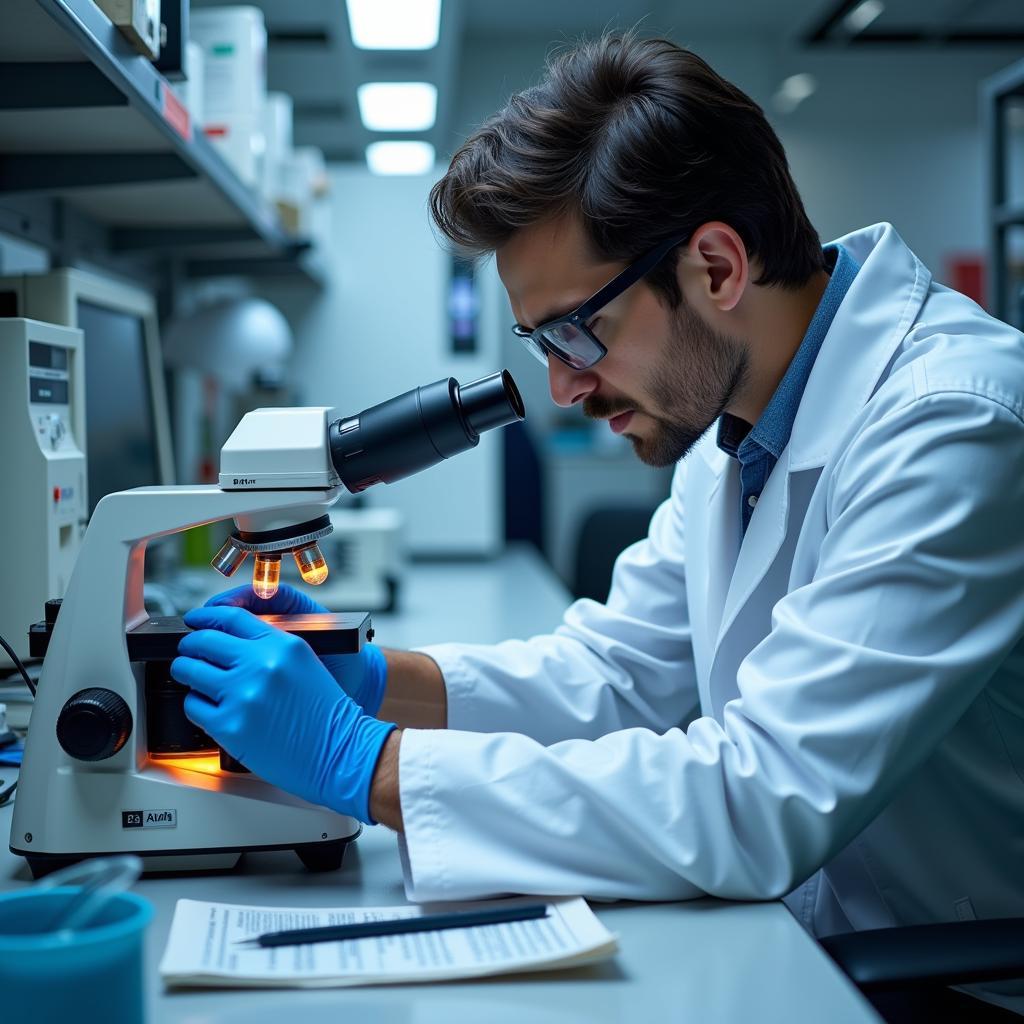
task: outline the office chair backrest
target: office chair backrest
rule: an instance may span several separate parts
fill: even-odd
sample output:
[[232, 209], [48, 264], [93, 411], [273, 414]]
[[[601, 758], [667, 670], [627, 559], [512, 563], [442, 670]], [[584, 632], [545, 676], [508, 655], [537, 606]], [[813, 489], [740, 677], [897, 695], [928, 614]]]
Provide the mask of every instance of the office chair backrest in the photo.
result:
[[575, 568], [572, 588], [576, 598], [585, 597], [602, 602], [606, 600], [609, 591], [615, 559], [629, 545], [646, 536], [650, 520], [656, 505], [646, 504], [618, 504], [594, 509], [582, 520], [578, 535], [575, 554]]

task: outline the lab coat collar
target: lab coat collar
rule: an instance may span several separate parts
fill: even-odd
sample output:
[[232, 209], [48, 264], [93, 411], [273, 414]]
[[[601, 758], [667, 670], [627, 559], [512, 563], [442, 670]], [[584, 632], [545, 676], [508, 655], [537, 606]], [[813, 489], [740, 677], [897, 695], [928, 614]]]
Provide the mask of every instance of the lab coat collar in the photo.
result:
[[[908, 247], [890, 223], [880, 223], [845, 235], [828, 244], [843, 244], [861, 267], [838, 310], [815, 361], [794, 422], [789, 444], [789, 473], [824, 466], [838, 438], [874, 392], [894, 354], [922, 306], [932, 275]], [[694, 449], [718, 479], [734, 461], [715, 444], [716, 426], [712, 426]], [[708, 491], [709, 502], [717, 488]]]
[[[708, 621], [717, 655], [725, 636], [773, 564], [791, 529], [791, 491], [795, 474], [822, 468], [848, 425], [873, 394], [922, 305], [931, 275], [889, 224], [878, 224], [838, 239], [862, 266], [837, 312], [819, 352], [800, 404], [789, 442], [766, 485], [742, 543], [735, 555], [724, 542], [712, 551], [714, 570], [729, 578], [723, 603], [709, 608]], [[738, 532], [738, 495], [729, 494], [727, 466], [720, 466], [709, 499], [711, 522], [722, 521]], [[703, 456], [711, 463], [712, 452], [703, 444]]]
[[812, 369], [794, 424], [789, 445], [789, 473], [824, 466], [839, 438], [874, 393], [894, 355], [919, 312], [931, 280], [930, 272], [906, 245], [891, 224], [880, 223], [836, 239], [862, 265], [837, 312]]

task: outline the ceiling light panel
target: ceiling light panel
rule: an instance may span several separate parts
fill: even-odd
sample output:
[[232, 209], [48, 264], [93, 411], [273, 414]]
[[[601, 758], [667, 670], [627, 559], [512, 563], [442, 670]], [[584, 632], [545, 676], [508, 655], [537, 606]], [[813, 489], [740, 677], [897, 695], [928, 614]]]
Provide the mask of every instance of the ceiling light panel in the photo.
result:
[[873, 23], [884, 12], [885, 7], [881, 0], [864, 0], [850, 11], [843, 20], [844, 27], [851, 33], [857, 34], [863, 31]]
[[435, 160], [435, 150], [431, 144], [420, 141], [382, 141], [369, 144], [366, 149], [366, 158], [369, 169], [374, 173], [382, 175], [407, 175], [428, 173], [433, 167]]
[[792, 113], [805, 100], [815, 93], [817, 86], [817, 82], [813, 75], [805, 73], [799, 73], [786, 78], [780, 85], [773, 98], [773, 105], [778, 112], [785, 114]]
[[424, 82], [405, 82], [393, 83], [376, 82], [359, 85], [357, 92], [359, 111], [364, 126], [371, 131], [426, 131], [433, 127], [436, 118], [437, 100], [437, 89], [433, 84]]
[[435, 47], [439, 39], [441, 0], [346, 0], [353, 43], [357, 48], [379, 50], [425, 50]]

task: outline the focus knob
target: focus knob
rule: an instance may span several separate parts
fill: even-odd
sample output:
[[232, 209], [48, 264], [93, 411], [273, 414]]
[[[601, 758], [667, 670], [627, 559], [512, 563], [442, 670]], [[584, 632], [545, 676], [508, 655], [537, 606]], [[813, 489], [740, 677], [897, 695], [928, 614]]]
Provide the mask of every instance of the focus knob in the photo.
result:
[[56, 729], [58, 741], [66, 753], [79, 760], [94, 762], [109, 758], [123, 748], [132, 731], [132, 715], [126, 702], [116, 693], [104, 688], [90, 688], [78, 692], [66, 701], [58, 717]]

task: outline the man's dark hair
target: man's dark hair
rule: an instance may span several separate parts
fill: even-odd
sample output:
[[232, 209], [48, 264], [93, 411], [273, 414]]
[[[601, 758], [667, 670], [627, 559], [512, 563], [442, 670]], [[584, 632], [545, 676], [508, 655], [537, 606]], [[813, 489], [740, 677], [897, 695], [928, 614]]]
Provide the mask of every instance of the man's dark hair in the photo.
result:
[[[731, 225], [763, 270], [756, 284], [797, 288], [824, 266], [820, 240], [805, 211], [788, 166], [783, 147], [760, 107], [693, 53], [665, 39], [645, 39], [631, 32], [606, 35], [550, 57], [542, 83], [516, 94], [463, 144], [430, 194], [431, 213], [438, 227], [457, 247], [475, 256], [490, 253], [507, 241], [515, 231], [552, 216], [579, 216], [595, 258], [627, 263], [673, 234], [687, 235], [706, 222], [717, 220]], [[680, 301], [673, 260], [664, 261], [647, 279], [674, 308]]]

